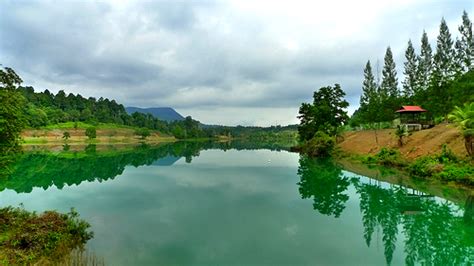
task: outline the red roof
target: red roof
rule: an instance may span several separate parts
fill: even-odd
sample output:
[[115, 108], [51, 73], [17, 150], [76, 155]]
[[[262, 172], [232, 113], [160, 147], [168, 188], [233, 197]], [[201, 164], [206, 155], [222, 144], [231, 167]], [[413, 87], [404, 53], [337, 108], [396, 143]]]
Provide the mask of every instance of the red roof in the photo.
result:
[[396, 111], [397, 113], [406, 112], [427, 112], [427, 110], [423, 109], [419, 106], [402, 106], [402, 108], [401, 109]]

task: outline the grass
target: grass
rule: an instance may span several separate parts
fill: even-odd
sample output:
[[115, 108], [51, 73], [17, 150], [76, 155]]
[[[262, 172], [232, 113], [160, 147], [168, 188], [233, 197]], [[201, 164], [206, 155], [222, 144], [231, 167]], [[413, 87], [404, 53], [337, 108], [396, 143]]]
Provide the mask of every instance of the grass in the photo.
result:
[[0, 209], [0, 265], [34, 265], [45, 261], [51, 263], [62, 261], [74, 250], [78, 248], [82, 249], [86, 242], [93, 237], [93, 233], [88, 230], [90, 226], [88, 223], [80, 219], [77, 213], [73, 210], [67, 214], [62, 214], [52, 211], [47, 211], [41, 214], [26, 211], [22, 208], [7, 207]]
[[103, 123], [91, 124], [83, 122], [64, 122], [65, 123], [61, 123], [48, 125], [44, 127], [38, 128], [41, 129], [49, 130], [60, 129], [73, 129], [75, 128], [75, 124], [77, 123], [77, 129], [86, 129], [90, 127], [94, 127], [97, 129], [137, 129], [134, 127], [128, 126], [115, 124], [111, 123]]

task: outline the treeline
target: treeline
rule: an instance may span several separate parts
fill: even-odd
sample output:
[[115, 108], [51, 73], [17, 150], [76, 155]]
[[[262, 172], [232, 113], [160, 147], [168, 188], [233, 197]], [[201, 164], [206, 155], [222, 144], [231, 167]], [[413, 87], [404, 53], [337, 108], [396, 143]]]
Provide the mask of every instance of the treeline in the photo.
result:
[[474, 101], [474, 44], [472, 32], [472, 24], [465, 10], [462, 16], [462, 23], [458, 28], [459, 34], [454, 41], [444, 18], [441, 22], [434, 52], [425, 31], [422, 35], [419, 53], [417, 53], [412, 41], [408, 41], [405, 57], [402, 85], [400, 90], [393, 54], [389, 46], [385, 54], [381, 81], [376, 78], [370, 61], [365, 65], [360, 107], [353, 115], [351, 122], [352, 126], [369, 123], [377, 123], [387, 121], [392, 121], [395, 117], [395, 111], [402, 105], [419, 105], [428, 110], [432, 116], [445, 118], [456, 106], [461, 106], [465, 103]]
[[189, 117], [182, 121], [178, 121], [168, 122], [157, 119], [153, 115], [140, 113], [136, 112], [130, 115], [126, 111], [123, 105], [116, 102], [117, 101], [101, 97], [97, 99], [93, 97], [85, 98], [79, 94], [75, 95], [71, 93], [67, 94], [61, 89], [56, 95], [47, 90], [43, 92], [35, 92], [33, 87], [19, 87], [17, 90], [23, 95], [27, 103], [24, 107], [23, 111], [27, 127], [37, 128], [53, 124], [72, 121], [79, 121], [91, 124], [102, 123], [110, 123], [127, 126], [146, 128], [175, 136], [177, 138], [191, 138], [208, 137], [208, 134], [200, 126], [199, 122]]
[[188, 116], [184, 120], [168, 122], [159, 119], [150, 114], [136, 112], [130, 115], [126, 111], [123, 105], [116, 102], [117, 101], [101, 97], [98, 99], [92, 97], [86, 98], [78, 94], [76, 95], [71, 93], [67, 94], [61, 89], [56, 95], [47, 90], [40, 92], [36, 92], [32, 86], [26, 87], [18, 87], [17, 91], [26, 99], [26, 103], [23, 107], [23, 112], [27, 127], [38, 128], [53, 124], [72, 121], [85, 122], [89, 124], [104, 123], [110, 123], [127, 126], [143, 128], [160, 131], [161, 133], [172, 135], [178, 139], [197, 138], [206, 138], [220, 136], [269, 138], [270, 137], [281, 137], [280, 132], [287, 131], [291, 131], [295, 132], [296, 126], [247, 127], [241, 126], [232, 127], [220, 126], [206, 126]]

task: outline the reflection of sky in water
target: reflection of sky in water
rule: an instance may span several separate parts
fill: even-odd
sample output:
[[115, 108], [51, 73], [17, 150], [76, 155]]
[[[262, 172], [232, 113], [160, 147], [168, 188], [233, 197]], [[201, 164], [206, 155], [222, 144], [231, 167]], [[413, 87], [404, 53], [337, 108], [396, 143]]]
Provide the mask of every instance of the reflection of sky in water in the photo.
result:
[[[91, 223], [96, 237], [88, 244], [89, 248], [110, 265], [195, 264], [240, 265], [257, 264], [279, 265], [385, 265], [384, 250], [381, 231], [376, 231], [371, 246], [367, 247], [364, 241], [359, 201], [355, 188], [351, 185], [345, 193], [350, 196], [339, 219], [320, 214], [312, 209], [312, 200], [302, 200], [298, 190], [300, 178], [297, 174], [299, 154], [261, 150], [252, 151], [220, 150], [201, 151], [200, 157], [194, 157], [190, 165], [182, 159], [167, 167], [161, 167], [156, 165], [139, 167], [128, 166], [122, 175], [102, 183], [94, 182], [84, 182], [77, 186], [66, 187], [62, 190], [52, 187], [46, 191], [36, 188], [29, 194], [18, 194], [8, 189], [0, 193], [1, 205], [17, 205], [22, 202], [28, 210], [56, 209], [63, 212], [74, 206], [83, 218]], [[399, 234], [392, 264], [397, 265], [404, 264], [403, 245], [403, 235]], [[349, 176], [356, 176], [347, 172], [343, 173]], [[363, 183], [369, 179], [362, 178]], [[398, 231], [403, 231], [400, 225]]]

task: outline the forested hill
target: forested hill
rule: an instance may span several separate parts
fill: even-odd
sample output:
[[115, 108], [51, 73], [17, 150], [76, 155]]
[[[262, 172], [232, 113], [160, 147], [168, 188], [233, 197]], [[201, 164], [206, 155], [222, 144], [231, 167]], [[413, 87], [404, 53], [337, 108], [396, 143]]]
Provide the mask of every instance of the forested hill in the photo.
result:
[[24, 87], [20, 86], [10, 93], [20, 93], [22, 103], [17, 103], [21, 108], [22, 116], [26, 126], [32, 128], [39, 128], [65, 122], [83, 122], [93, 125], [100, 123], [108, 123], [139, 128], [145, 128], [158, 131], [165, 134], [172, 135], [178, 139], [195, 138], [209, 138], [218, 136], [249, 137], [260, 139], [289, 138], [293, 138], [296, 133], [296, 126], [248, 127], [239, 126], [235, 127], [218, 126], [206, 127], [198, 121], [195, 120], [188, 116], [184, 119], [180, 114], [169, 108], [178, 120], [166, 121], [161, 117], [156, 117], [150, 113], [134, 112], [129, 114], [124, 106], [113, 100], [101, 97], [98, 99], [92, 97], [86, 98], [78, 94], [76, 95], [71, 93], [67, 94], [61, 89], [56, 95], [47, 90], [40, 92], [35, 92], [34, 87]]
[[164, 121], [170, 122], [173, 121], [180, 121], [185, 119], [182, 115], [172, 108], [168, 107], [162, 107], [146, 108], [130, 107], [126, 107], [125, 110], [126, 110], [128, 114], [132, 114], [136, 112], [147, 114], [152, 114], [154, 117]]

